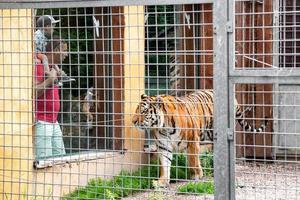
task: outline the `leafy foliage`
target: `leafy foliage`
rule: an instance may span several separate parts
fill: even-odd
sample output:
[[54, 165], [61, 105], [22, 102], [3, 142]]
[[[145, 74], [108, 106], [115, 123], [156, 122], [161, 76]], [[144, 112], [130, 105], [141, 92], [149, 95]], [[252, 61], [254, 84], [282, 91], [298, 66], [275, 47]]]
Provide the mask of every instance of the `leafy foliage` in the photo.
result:
[[177, 193], [185, 194], [189, 193], [190, 194], [214, 194], [214, 186], [213, 182], [201, 182], [195, 183], [191, 182], [181, 186], [177, 189]]
[[200, 158], [201, 164], [202, 167], [204, 172], [204, 176], [211, 177], [213, 176], [213, 165], [214, 167], [213, 158], [213, 154], [209, 152], [205, 152]]
[[149, 95], [153, 95], [161, 93], [165, 93], [168, 88], [168, 81], [167, 81], [169, 74], [169, 62], [170, 56], [167, 51], [174, 50], [175, 43], [175, 39], [168, 36], [175, 31], [175, 16], [174, 11], [175, 7], [172, 5], [168, 6], [147, 6], [147, 21], [145, 35], [146, 41], [145, 45], [146, 51], [145, 57], [146, 69], [146, 93]]
[[[124, 171], [121, 171], [120, 174], [109, 180], [104, 180], [100, 178], [91, 180], [86, 187], [79, 188], [75, 191], [65, 197], [61, 198], [64, 200], [70, 200], [74, 198], [79, 200], [92, 199], [118, 199], [134, 194], [132, 193], [140, 192], [144, 190], [153, 188], [153, 180], [159, 178], [159, 163], [156, 159], [155, 161], [151, 161], [150, 165], [143, 167], [132, 173]], [[183, 179], [185, 180], [189, 178], [189, 174], [188, 169], [186, 162], [186, 157], [183, 155], [175, 155], [172, 161], [171, 174], [171, 178], [173, 181]], [[197, 184], [193, 185], [193, 184], [188, 185], [181, 190], [186, 192], [195, 193], [202, 193], [213, 194], [213, 183], [202, 183], [205, 185]], [[202, 162], [207, 163], [207, 167], [211, 168], [214, 166], [208, 166], [211, 162], [212, 155], [206, 153], [204, 157], [201, 157]]]

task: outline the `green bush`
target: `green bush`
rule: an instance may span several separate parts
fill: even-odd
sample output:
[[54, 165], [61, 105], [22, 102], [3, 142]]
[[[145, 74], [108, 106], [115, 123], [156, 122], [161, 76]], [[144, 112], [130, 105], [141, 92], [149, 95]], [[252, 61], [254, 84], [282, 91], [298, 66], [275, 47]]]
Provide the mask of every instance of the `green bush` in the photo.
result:
[[190, 179], [190, 175], [187, 163], [187, 160], [185, 156], [181, 154], [175, 154], [173, 157], [171, 169], [171, 182], [176, 182], [176, 180], [185, 180]]
[[179, 187], [177, 190], [177, 193], [182, 194], [201, 194], [214, 194], [214, 186], [213, 182], [200, 182], [196, 183], [188, 183]]
[[205, 152], [204, 154], [200, 156], [201, 164], [204, 174], [204, 176], [208, 177], [212, 177], [213, 175], [213, 165], [214, 167], [213, 158], [213, 154], [209, 152]]

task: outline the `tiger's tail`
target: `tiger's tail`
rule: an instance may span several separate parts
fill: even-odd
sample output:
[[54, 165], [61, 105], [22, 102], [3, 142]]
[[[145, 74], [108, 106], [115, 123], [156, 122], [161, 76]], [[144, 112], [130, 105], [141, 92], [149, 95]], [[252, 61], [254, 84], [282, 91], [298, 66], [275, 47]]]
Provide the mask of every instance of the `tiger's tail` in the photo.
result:
[[255, 128], [245, 120], [245, 113], [252, 109], [250, 108], [246, 108], [243, 112], [239, 106], [236, 112], [236, 119], [240, 125], [243, 129], [244, 130], [248, 132], [258, 133], [265, 132], [269, 121], [267, 116], [265, 116], [263, 122], [260, 126], [259, 128]]

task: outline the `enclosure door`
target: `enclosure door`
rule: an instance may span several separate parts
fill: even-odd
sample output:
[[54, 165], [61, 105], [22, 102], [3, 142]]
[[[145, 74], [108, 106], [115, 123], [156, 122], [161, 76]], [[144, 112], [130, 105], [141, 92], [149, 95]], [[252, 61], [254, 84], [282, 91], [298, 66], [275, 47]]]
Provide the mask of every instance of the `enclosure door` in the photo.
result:
[[[284, 133], [282, 134], [275, 135], [274, 145], [275, 147], [274, 151], [276, 156], [283, 157], [281, 156], [290, 157], [297, 156], [297, 148], [299, 152], [300, 142], [300, 132], [299, 119], [300, 115], [299, 113], [300, 109], [298, 105], [300, 104], [300, 85], [281, 85], [279, 84], [275, 86], [280, 92], [275, 94], [276, 103], [277, 107], [274, 107], [274, 113], [277, 113], [278, 120], [277, 121], [277, 128], [275, 125], [275, 132]], [[281, 25], [277, 30], [279, 33], [278, 37], [279, 45], [279, 59], [278, 63], [280, 68], [295, 68], [299, 67], [300, 57], [299, 55], [300, 51], [300, 26], [299, 28], [300, 20], [300, 1], [294, 0], [281, 0], [278, 1], [280, 13], [277, 23]], [[280, 106], [282, 105], [288, 105], [286, 106]]]
[[[275, 1], [271, 0], [266, 0], [262, 3], [257, 1], [235, 1], [235, 41], [235, 50], [237, 53], [235, 65], [236, 69], [269, 69], [273, 64], [272, 58], [273, 48], [273, 37], [274, 33], [272, 28], [273, 22], [273, 5]], [[272, 91], [272, 84], [243, 84], [235, 86], [238, 93], [236, 97], [238, 102], [242, 104], [252, 105], [253, 109], [248, 113], [247, 117], [250, 119], [258, 119], [263, 117], [266, 113], [270, 113], [272, 108], [258, 105], [271, 105], [273, 100], [271, 93]], [[273, 125], [271, 121], [265, 133], [254, 135], [243, 132], [240, 126], [235, 127], [240, 131], [237, 133], [236, 142], [237, 146], [236, 151], [236, 156], [239, 158], [243, 157], [252, 158], [261, 158], [272, 157], [272, 135], [267, 132], [271, 131]], [[254, 124], [259, 123], [254, 120], [250, 123]]]
[[[278, 129], [279, 133], [284, 133], [282, 134], [278, 134], [276, 138], [276, 156], [280, 156], [291, 157], [295, 156], [300, 149], [300, 122], [299, 124], [300, 116], [300, 106], [299, 108], [300, 102], [300, 85], [279, 85], [279, 92], [280, 90], [278, 101], [278, 119], [282, 119], [278, 121]], [[284, 104], [286, 106], [280, 106]]]

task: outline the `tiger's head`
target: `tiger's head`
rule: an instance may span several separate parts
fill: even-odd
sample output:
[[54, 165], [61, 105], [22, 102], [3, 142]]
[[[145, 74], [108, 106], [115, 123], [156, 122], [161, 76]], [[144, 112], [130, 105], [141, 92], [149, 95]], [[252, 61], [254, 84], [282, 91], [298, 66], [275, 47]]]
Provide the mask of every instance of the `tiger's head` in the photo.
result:
[[147, 96], [146, 94], [142, 94], [144, 95], [141, 95], [141, 100], [136, 109], [135, 112], [134, 116], [132, 118], [132, 123], [138, 128], [142, 130], [150, 128], [158, 128], [163, 126], [164, 120], [164, 115], [161, 109], [162, 103], [162, 97], [158, 95], [159, 96]]

